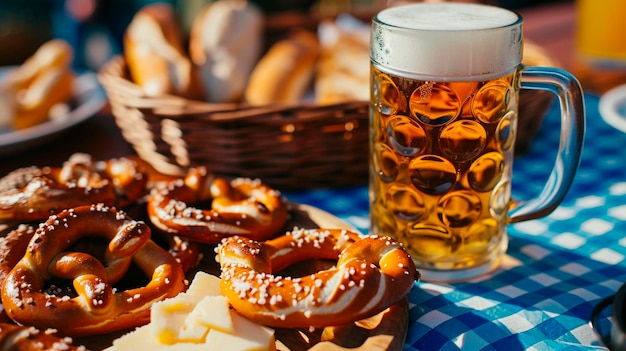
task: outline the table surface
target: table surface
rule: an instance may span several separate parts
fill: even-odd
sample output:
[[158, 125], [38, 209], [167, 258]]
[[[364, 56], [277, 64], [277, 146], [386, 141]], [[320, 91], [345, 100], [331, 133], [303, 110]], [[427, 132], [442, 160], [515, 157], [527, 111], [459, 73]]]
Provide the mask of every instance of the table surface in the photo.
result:
[[[598, 109], [598, 95], [590, 92], [585, 95], [587, 115], [587, 130], [582, 162], [570, 192], [557, 210], [545, 218], [511, 225], [508, 229], [510, 239], [509, 248], [501, 268], [491, 274], [468, 282], [449, 284], [418, 282], [410, 294], [410, 322], [405, 350], [455, 349], [514, 350], [602, 349], [602, 343], [589, 324], [592, 309], [604, 298], [616, 292], [626, 279], [626, 241], [623, 234], [626, 228], [626, 155], [617, 145], [626, 145], [626, 135], [610, 127], [601, 119]], [[130, 145], [124, 140], [106, 107], [103, 112], [73, 128], [59, 139], [0, 160], [0, 174], [5, 174], [16, 168], [33, 165], [59, 165], [74, 152], [87, 152], [99, 159], [134, 154]], [[567, 69], [572, 66], [575, 11], [570, 2], [523, 10], [526, 37], [541, 45]], [[548, 114], [530, 149], [514, 162], [514, 197], [526, 200], [541, 190], [554, 161], [554, 154], [549, 151], [557, 149], [560, 125], [558, 106], [554, 106]], [[312, 205], [328, 211], [366, 233], [369, 225], [367, 187], [362, 185], [351, 188], [311, 190], [284, 194], [291, 200]], [[606, 310], [599, 323], [603, 330], [610, 328]]]
[[[502, 266], [493, 273], [468, 282], [449, 284], [420, 282], [410, 295], [411, 306], [407, 350], [503, 349], [516, 350], [547, 350], [597, 348], [602, 345], [589, 323], [593, 308], [603, 299], [615, 293], [626, 279], [626, 200], [626, 154], [614, 146], [626, 144], [626, 134], [613, 129], [599, 117], [597, 96], [587, 94], [585, 98], [588, 120], [585, 146], [580, 167], [570, 191], [560, 206], [550, 215], [541, 219], [514, 224], [508, 227], [509, 247]], [[514, 162], [513, 195], [517, 200], [529, 199], [541, 190], [553, 166], [554, 152], [558, 146], [560, 115], [558, 106], [554, 106], [548, 114], [530, 149]], [[366, 232], [369, 225], [367, 187], [348, 188], [286, 194], [293, 200], [322, 208]], [[611, 328], [606, 315], [610, 310], [604, 312], [599, 324], [603, 333]]]

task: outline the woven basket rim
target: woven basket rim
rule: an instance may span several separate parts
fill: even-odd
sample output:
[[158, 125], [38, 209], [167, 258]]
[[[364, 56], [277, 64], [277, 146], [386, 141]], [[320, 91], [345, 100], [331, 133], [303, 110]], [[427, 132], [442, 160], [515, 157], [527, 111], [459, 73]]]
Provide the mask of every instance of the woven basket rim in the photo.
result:
[[139, 157], [163, 174], [182, 175], [188, 167], [202, 165], [221, 176], [259, 178], [268, 184], [282, 190], [293, 190], [325, 187], [352, 186], [367, 182], [368, 172], [368, 115], [369, 101], [352, 101], [323, 105], [307, 102], [261, 106], [252, 106], [244, 104], [218, 104], [202, 101], [194, 101], [181, 97], [169, 95], [147, 96], [141, 87], [130, 80], [124, 59], [121, 55], [110, 59], [98, 72], [98, 77], [110, 101], [113, 116], [124, 137], [133, 147]]
[[[156, 109], [160, 115], [175, 119], [183, 116], [210, 113], [210, 119], [220, 121], [246, 119], [259, 115], [280, 114], [289, 115], [297, 111], [308, 110], [315, 111], [339, 111], [358, 108], [367, 105], [370, 101], [358, 100], [347, 101], [321, 105], [311, 101], [301, 101], [290, 103], [279, 103], [264, 105], [251, 105], [243, 102], [239, 103], [215, 103], [197, 100], [193, 100], [171, 94], [147, 95], [141, 87], [129, 79], [125, 60], [123, 55], [116, 55], [104, 64], [98, 72], [98, 79], [109, 93], [116, 91], [120, 92], [119, 97], [123, 104], [141, 109], [146, 108]], [[312, 115], [307, 116], [311, 118], [316, 118]]]

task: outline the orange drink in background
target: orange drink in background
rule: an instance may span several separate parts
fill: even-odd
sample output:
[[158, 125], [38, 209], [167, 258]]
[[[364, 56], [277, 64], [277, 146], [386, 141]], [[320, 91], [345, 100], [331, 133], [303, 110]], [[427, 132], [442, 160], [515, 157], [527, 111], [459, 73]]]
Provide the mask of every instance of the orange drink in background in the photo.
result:
[[626, 1], [622, 0], [577, 0], [578, 21], [577, 30], [577, 45], [579, 50], [582, 55], [594, 58], [609, 60], [616, 60], [626, 65]]
[[574, 71], [585, 89], [601, 93], [617, 85], [626, 83], [626, 0], [576, 0], [577, 21], [576, 26], [576, 46], [578, 55], [575, 66]]

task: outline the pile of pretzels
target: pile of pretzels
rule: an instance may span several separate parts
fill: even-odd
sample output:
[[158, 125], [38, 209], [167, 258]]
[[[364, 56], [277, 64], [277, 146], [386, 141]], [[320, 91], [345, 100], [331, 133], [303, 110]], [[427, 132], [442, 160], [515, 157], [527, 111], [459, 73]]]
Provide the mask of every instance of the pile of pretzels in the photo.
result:
[[[198, 263], [206, 258], [219, 264], [220, 290], [234, 310], [258, 324], [286, 328], [320, 328], [330, 324], [342, 325], [378, 314], [406, 297], [418, 276], [414, 263], [399, 243], [388, 237], [366, 236], [342, 229], [288, 229], [291, 207], [281, 192], [264, 184], [258, 179], [218, 177], [202, 166], [193, 168], [183, 177], [154, 182], [141, 161], [126, 157], [95, 161], [89, 154], [75, 153], [59, 167], [30, 167], [18, 169], [0, 178], [0, 222], [8, 228], [0, 239], [0, 294], [3, 310], [0, 319], [0, 339], [24, 343], [53, 338], [67, 349], [82, 349], [73, 345], [71, 338], [107, 334], [129, 330], [150, 323], [150, 305], [186, 291], [192, 273], [202, 268]], [[289, 277], [280, 274], [283, 269], [306, 259], [336, 260], [336, 266], [304, 277]]]

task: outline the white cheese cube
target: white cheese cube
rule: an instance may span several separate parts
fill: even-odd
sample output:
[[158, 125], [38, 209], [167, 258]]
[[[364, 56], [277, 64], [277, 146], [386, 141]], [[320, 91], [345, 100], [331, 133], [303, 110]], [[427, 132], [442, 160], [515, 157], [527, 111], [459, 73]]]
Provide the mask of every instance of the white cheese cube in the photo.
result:
[[230, 311], [235, 330], [233, 334], [220, 331], [216, 329], [210, 330], [207, 336], [205, 345], [213, 347], [217, 345], [223, 350], [236, 351], [276, 351], [274, 332], [272, 329], [254, 323], [234, 311]]
[[227, 298], [221, 295], [217, 296], [207, 296], [200, 301], [188, 316], [185, 322], [186, 326], [197, 324], [203, 325], [210, 329], [214, 329], [229, 333], [234, 333], [235, 329], [232, 318]]
[[136, 329], [114, 340], [112, 346], [104, 350], [107, 351], [134, 351], [144, 347], [148, 349], [153, 350], [161, 346], [161, 345], [154, 336], [151, 325], [147, 324]]
[[152, 338], [156, 338], [160, 344], [173, 344], [179, 342], [179, 331], [183, 325], [187, 316], [195, 308], [195, 303], [186, 299], [183, 294], [179, 294], [177, 297], [164, 300], [153, 304], [151, 308], [151, 320], [150, 324], [153, 334]]
[[196, 300], [198, 303], [204, 296], [214, 296], [221, 295], [219, 286], [220, 284], [220, 278], [202, 271], [198, 271], [194, 276], [191, 282], [189, 287], [185, 293], [189, 297]]

